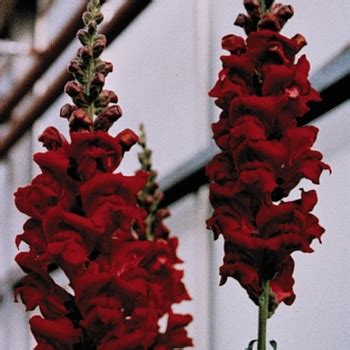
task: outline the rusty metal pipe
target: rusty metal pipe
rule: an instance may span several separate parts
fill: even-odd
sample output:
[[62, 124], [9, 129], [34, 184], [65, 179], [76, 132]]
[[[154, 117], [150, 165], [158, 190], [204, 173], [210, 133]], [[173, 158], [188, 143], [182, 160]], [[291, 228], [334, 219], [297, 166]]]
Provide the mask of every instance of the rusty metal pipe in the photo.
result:
[[[30, 128], [33, 124], [56, 100], [63, 92], [64, 84], [72, 77], [65, 68], [54, 80], [55, 83], [50, 86], [43, 95], [35, 98], [25, 113], [20, 116], [22, 117], [11, 116], [12, 121], [10, 125], [10, 129], [6, 136], [0, 140], [0, 157], [4, 157], [10, 149]], [[127, 27], [153, 0], [127, 0], [116, 12], [111, 20], [101, 27], [100, 33], [105, 34], [107, 38], [107, 46], [119, 35], [124, 31]]]

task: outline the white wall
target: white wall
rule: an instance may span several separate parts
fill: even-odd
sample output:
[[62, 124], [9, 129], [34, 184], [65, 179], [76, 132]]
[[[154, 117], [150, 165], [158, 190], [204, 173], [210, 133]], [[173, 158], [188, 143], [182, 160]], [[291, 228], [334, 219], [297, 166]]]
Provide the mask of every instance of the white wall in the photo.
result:
[[192, 337], [195, 348], [205, 350], [210, 348], [210, 340], [212, 321], [209, 316], [212, 308], [211, 302], [211, 289], [210, 287], [212, 283], [210, 275], [211, 267], [211, 262], [209, 258], [211, 247], [211, 237], [205, 229], [205, 221], [208, 216], [209, 208], [207, 199], [208, 193], [207, 188], [204, 188], [197, 193], [189, 195], [180, 200], [170, 208], [171, 212], [171, 216], [168, 223], [172, 235], [179, 237], [179, 244], [178, 255], [185, 262], [178, 267], [185, 270], [184, 280], [187, 288], [193, 300], [189, 302], [185, 302], [175, 307], [177, 311], [194, 315], [194, 320], [188, 328], [190, 336]]

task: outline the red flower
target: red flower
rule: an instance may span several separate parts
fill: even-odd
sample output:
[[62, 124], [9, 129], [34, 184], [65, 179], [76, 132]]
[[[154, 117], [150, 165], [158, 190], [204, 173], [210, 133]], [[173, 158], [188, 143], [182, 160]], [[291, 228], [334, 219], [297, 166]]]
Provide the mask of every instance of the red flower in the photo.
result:
[[294, 282], [292, 276], [294, 264], [290, 254], [297, 250], [312, 252], [311, 243], [315, 238], [319, 239], [324, 231], [315, 216], [310, 213], [317, 201], [316, 191], [303, 192], [300, 200], [282, 202], [304, 177], [317, 185], [323, 169], [331, 170], [329, 166], [322, 162], [322, 153], [311, 149], [317, 135], [317, 129], [311, 126], [297, 127], [297, 120], [309, 111], [308, 102], [319, 100], [319, 96], [308, 81], [309, 63], [304, 55], [295, 63], [295, 56], [305, 44], [303, 37], [298, 35], [290, 39], [278, 33], [285, 22], [294, 13], [290, 7], [276, 4], [266, 14], [260, 15], [258, 4], [249, 2], [246, 6], [249, 15], [240, 15], [236, 23], [244, 28], [249, 35], [246, 41], [234, 34], [223, 37], [222, 46], [231, 53], [221, 57], [223, 69], [219, 74], [219, 79], [208, 95], [217, 98], [216, 103], [222, 110], [219, 121], [213, 124], [214, 139], [222, 151], [207, 165], [207, 174], [210, 179], [210, 200], [215, 212], [206, 224], [213, 230], [215, 239], [222, 233], [225, 241], [224, 265], [220, 268], [221, 285], [230, 277], [237, 279], [257, 305], [262, 289], [262, 281], [269, 280], [273, 299], [270, 311], [280, 302], [291, 304], [295, 297], [292, 288]]
[[15, 295], [16, 301], [19, 294], [28, 311], [28, 310], [33, 311], [38, 305], [41, 312], [44, 317], [50, 319], [54, 319], [59, 317], [63, 317], [71, 312], [69, 305], [73, 300], [72, 296], [62, 288], [55, 284], [53, 280], [48, 277], [44, 278], [38, 274], [31, 274], [24, 277], [16, 289]]
[[[158, 320], [170, 312], [173, 304], [190, 299], [182, 281], [183, 273], [174, 267], [181, 262], [176, 255], [177, 239], [168, 237], [169, 232], [161, 221], [168, 213], [162, 210], [155, 212], [154, 241], [146, 240], [146, 223], [147, 211], [140, 206], [137, 195], [145, 186], [150, 174], [140, 171], [134, 176], [125, 176], [120, 173], [112, 173], [120, 161], [124, 151], [135, 141], [135, 134], [127, 131], [114, 138], [103, 132], [73, 132], [71, 143], [52, 141], [60, 138], [54, 128], [49, 128], [41, 138], [49, 150], [35, 157], [44, 172], [34, 179], [31, 185], [17, 191], [16, 203], [20, 210], [32, 217], [24, 226], [24, 233], [16, 238], [17, 245], [24, 241], [29, 245], [30, 251], [19, 253], [16, 260], [27, 274], [16, 288], [16, 295], [20, 295], [28, 310], [39, 307], [43, 317], [37, 316], [31, 320], [31, 327], [38, 344], [37, 349], [50, 349], [58, 345], [63, 349], [73, 349], [74, 344], [83, 344], [86, 348], [103, 349], [149, 349], [159, 344], [163, 336], [159, 332]], [[73, 295], [56, 285], [49, 275], [49, 270], [57, 265], [67, 276], [74, 293]], [[185, 347], [191, 343], [183, 326], [167, 340], [168, 346]]]
[[138, 140], [136, 136], [131, 130], [126, 130], [115, 138], [102, 131], [97, 131], [92, 133], [86, 132], [77, 132], [71, 133], [72, 141], [72, 145], [67, 155], [71, 162], [71, 166], [82, 181], [85, 181], [91, 178], [98, 173], [112, 173], [119, 165], [125, 150], [125, 143], [129, 147]]
[[112, 234], [116, 229], [129, 231], [132, 225], [136, 231], [144, 225], [145, 213], [141, 208], [136, 207], [136, 195], [145, 185], [148, 175], [140, 172], [133, 176], [125, 176], [121, 174], [100, 174], [83, 184], [80, 189], [81, 193], [82, 206], [87, 216], [97, 230], [104, 234]]
[[50, 207], [54, 207], [58, 202], [62, 191], [61, 185], [49, 174], [41, 174], [36, 177], [32, 182], [30, 186], [23, 188], [19, 188], [15, 194], [15, 201], [16, 205], [20, 211], [34, 218], [34, 219], [41, 220], [47, 212]]
[[291, 65], [294, 63], [295, 55], [299, 52], [302, 47], [300, 44], [300, 37], [295, 37], [290, 39], [282, 35], [275, 31], [263, 29], [251, 33], [246, 40], [250, 55], [256, 67], [261, 68], [262, 65], [268, 64]]
[[[85, 46], [78, 51], [78, 56], [69, 67], [75, 78], [66, 85], [66, 91], [72, 98], [74, 105], [64, 105], [59, 114], [69, 121], [70, 143], [53, 127], [48, 127], [39, 138], [48, 152], [38, 153], [33, 157], [42, 172], [27, 187], [19, 188], [15, 195], [17, 208], [30, 217], [24, 225], [24, 232], [16, 237], [17, 247], [22, 241], [29, 246], [29, 250], [18, 254], [15, 260], [26, 274], [15, 288], [15, 300], [19, 296], [29, 311], [39, 308], [42, 316], [35, 316], [30, 319], [31, 328], [37, 343], [36, 350], [110, 349], [141, 350], [154, 349], [159, 345], [166, 345], [167, 349], [182, 348], [193, 345], [184, 327], [192, 320], [188, 315], [185, 321], [172, 313], [172, 305], [190, 299], [182, 279], [184, 273], [175, 266], [181, 262], [176, 253], [177, 240], [169, 237], [169, 231], [162, 220], [169, 215], [167, 210], [157, 208], [162, 195], [156, 188], [154, 171], [147, 166], [131, 176], [115, 173], [124, 155], [138, 140], [138, 136], [128, 128], [113, 137], [107, 131], [122, 114], [117, 97], [113, 92], [103, 89], [105, 77], [112, 69], [112, 65], [98, 58], [105, 45], [105, 37], [98, 34], [96, 26], [102, 19], [99, 2], [90, 1], [82, 19], [89, 29], [79, 31], [78, 37]], [[67, 276], [72, 293], [58, 285], [49, 274], [55, 268]], [[168, 331], [164, 334], [160, 333], [158, 320], [169, 315]]]
[[45, 237], [44, 233], [42, 229], [41, 222], [33, 219], [29, 219], [23, 226], [24, 231], [23, 234], [17, 235], [16, 240], [17, 249], [22, 241], [26, 243], [30, 248], [30, 249], [35, 251], [37, 255], [41, 255], [45, 251], [46, 247]]
[[281, 264], [278, 273], [270, 283], [270, 287], [272, 292], [273, 300], [272, 302], [277, 306], [279, 303], [283, 302], [288, 305], [291, 305], [295, 299], [295, 295], [293, 290], [294, 280], [292, 276], [294, 268], [294, 263], [293, 259], [288, 255], [285, 260]]
[[56, 349], [58, 348], [64, 350], [73, 350], [73, 344], [78, 343], [80, 335], [80, 330], [74, 328], [73, 324], [66, 318], [61, 318], [53, 320], [48, 320], [43, 318], [39, 316], [35, 316], [30, 319], [30, 323], [31, 329], [39, 345], [34, 349]]
[[192, 340], [188, 338], [185, 328], [192, 320], [192, 316], [188, 314], [184, 315], [179, 314], [175, 314], [171, 312], [169, 315], [167, 327], [165, 334], [161, 336], [161, 339], [159, 343], [153, 350], [170, 350], [176, 348], [180, 348], [189, 347], [193, 346]]

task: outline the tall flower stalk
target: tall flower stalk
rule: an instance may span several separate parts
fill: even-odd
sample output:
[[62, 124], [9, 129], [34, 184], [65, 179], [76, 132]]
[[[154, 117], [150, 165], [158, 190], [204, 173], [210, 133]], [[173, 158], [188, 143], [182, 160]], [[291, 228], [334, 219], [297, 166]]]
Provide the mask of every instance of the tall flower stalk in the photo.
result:
[[[295, 63], [295, 56], [307, 42], [299, 33], [290, 39], [278, 33], [293, 14], [293, 8], [265, 0], [244, 0], [244, 5], [248, 13], [239, 15], [235, 24], [245, 29], [247, 39], [231, 34], [222, 38], [222, 47], [230, 53], [221, 57], [223, 68], [219, 74], [219, 79], [209, 94], [216, 99], [215, 103], [222, 111], [218, 122], [213, 124], [214, 139], [222, 151], [207, 165], [207, 173], [210, 179], [210, 200], [215, 212], [207, 222], [208, 227], [213, 230], [216, 239], [221, 234], [224, 239], [224, 261], [220, 269], [221, 285], [231, 276], [239, 282], [259, 309], [258, 350], [266, 350], [266, 322], [280, 303], [292, 304], [295, 298], [293, 287], [294, 281], [292, 276], [294, 264], [291, 254], [297, 250], [308, 253], [313, 251], [310, 245], [314, 239], [320, 240], [324, 230], [311, 212], [317, 201], [316, 191], [302, 191], [300, 199], [292, 201], [287, 198], [303, 177], [318, 185], [321, 172], [326, 169], [330, 170], [329, 166], [322, 162], [322, 153], [311, 149], [319, 130], [313, 126], [298, 127], [298, 122], [309, 110], [308, 102], [319, 101], [319, 95], [311, 86], [308, 80], [309, 63], [303, 54]], [[252, 350], [254, 340], [248, 348]]]
[[[163, 198], [163, 193], [159, 190], [159, 186], [157, 182], [157, 173], [152, 166], [152, 151], [147, 147], [145, 130], [141, 123], [140, 130], [140, 136], [138, 142], [142, 149], [138, 156], [141, 167], [140, 172], [147, 172], [149, 175], [147, 183], [144, 187], [138, 194], [138, 200], [140, 207], [144, 208], [147, 214], [145, 221], [145, 231], [149, 247], [154, 253], [150, 269], [158, 278], [161, 289], [155, 292], [154, 297], [150, 295], [151, 299], [154, 304], [160, 303], [166, 305], [163, 312], [159, 313], [162, 318], [166, 313], [168, 320], [167, 332], [159, 337], [155, 350], [163, 350], [178, 349], [192, 346], [192, 340], [188, 337], [185, 327], [192, 321], [192, 316], [188, 314], [184, 315], [174, 313], [171, 309], [172, 304], [191, 299], [182, 282], [183, 272], [175, 269], [175, 265], [183, 262], [176, 256], [176, 249], [178, 245], [178, 240], [174, 237], [170, 237], [170, 233], [167, 227], [162, 221], [170, 215], [169, 209], [160, 207], [161, 202]], [[161, 293], [161, 298], [157, 298], [156, 293]]]
[[[113, 91], [103, 89], [106, 76], [113, 70], [113, 64], [102, 60], [100, 56], [106, 44], [106, 37], [97, 33], [97, 26], [103, 19], [98, 0], [90, 0], [83, 18], [86, 27], [78, 32], [78, 37], [83, 46], [79, 49], [76, 59], [68, 66], [75, 79], [67, 83], [65, 90], [74, 103], [62, 106], [60, 116], [69, 121], [70, 143], [55, 127], [48, 127], [39, 138], [48, 151], [35, 154], [34, 159], [41, 169], [41, 174], [34, 178], [30, 185], [16, 190], [15, 199], [18, 209], [30, 217], [24, 225], [24, 232], [16, 237], [17, 246], [22, 242], [27, 243], [29, 250], [18, 253], [16, 260], [26, 275], [17, 286], [15, 292], [30, 311], [39, 308], [41, 314], [30, 318], [30, 326], [37, 343], [36, 350], [108, 350], [112, 349], [129, 350], [143, 349], [164, 350], [191, 346], [185, 329], [192, 316], [175, 314], [172, 310], [172, 305], [190, 298], [182, 281], [183, 273], [174, 266], [181, 261], [176, 257], [177, 239], [168, 237], [167, 229], [162, 223], [162, 211], [153, 205], [151, 212], [142, 199], [154, 178], [152, 170], [144, 167], [134, 175], [126, 176], [116, 171], [124, 155], [138, 140], [138, 136], [129, 129], [123, 130], [116, 136], [111, 136], [107, 131], [122, 115], [117, 96]], [[54, 270], [66, 274], [70, 288], [58, 284], [53, 277]], [[167, 328], [162, 332], [160, 328], [160, 318], [167, 318]]]

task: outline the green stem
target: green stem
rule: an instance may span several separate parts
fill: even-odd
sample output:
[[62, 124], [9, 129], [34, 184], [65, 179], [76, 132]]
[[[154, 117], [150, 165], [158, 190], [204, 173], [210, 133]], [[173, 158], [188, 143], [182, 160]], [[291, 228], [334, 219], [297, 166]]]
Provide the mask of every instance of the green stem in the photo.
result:
[[263, 14], [268, 11], [271, 6], [274, 2], [274, 0], [260, 0], [260, 13]]
[[[95, 70], [95, 59], [91, 58], [90, 62], [89, 62], [87, 70], [86, 78], [85, 95], [89, 95], [91, 83]], [[91, 102], [87, 108], [88, 115], [89, 115], [91, 120], [94, 120], [95, 110], [94, 102]], [[93, 34], [88, 45], [92, 50], [92, 48], [94, 41], [94, 37], [95, 35]]]
[[262, 294], [259, 299], [259, 316], [258, 337], [258, 350], [266, 350], [266, 345], [267, 323], [268, 316], [269, 298], [269, 281], [263, 281], [262, 284], [263, 290]]

